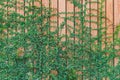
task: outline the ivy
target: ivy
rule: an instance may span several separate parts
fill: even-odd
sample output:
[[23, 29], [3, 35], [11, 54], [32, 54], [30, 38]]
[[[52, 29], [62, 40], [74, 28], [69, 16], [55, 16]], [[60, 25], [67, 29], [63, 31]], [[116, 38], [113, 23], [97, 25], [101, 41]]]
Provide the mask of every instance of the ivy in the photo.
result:
[[[106, 31], [108, 26], [104, 26], [105, 21], [103, 20], [106, 20], [105, 13], [103, 10], [104, 6], [104, 0], [99, 0], [99, 2], [96, 1], [92, 2], [87, 1], [89, 0], [84, 0], [84, 4], [79, 2], [79, 0], [67, 0], [70, 1], [78, 10], [75, 12], [62, 12], [58, 14], [53, 13], [55, 9], [50, 8], [52, 7], [47, 7], [41, 4], [43, 3], [38, 0], [26, 0], [23, 2], [18, 1], [14, 0], [1, 0], [0, 3], [0, 59], [0, 79], [3, 80], [59, 80], [103, 80], [101, 79], [119, 80], [120, 78], [120, 71], [119, 66], [120, 68], [119, 53], [118, 55], [119, 49], [113, 47], [119, 46], [119, 42], [120, 42], [118, 35], [120, 30], [119, 25], [117, 27], [114, 33], [115, 39], [114, 37], [114, 42], [112, 41], [109, 43], [103, 39], [110, 40], [113, 36], [104, 37], [106, 36]], [[51, 17], [58, 17], [64, 20], [58, 25], [60, 26], [52, 26], [52, 24], [57, 24], [57, 21], [51, 21]], [[88, 8], [88, 4], [92, 4], [93, 3], [98, 4], [100, 8], [96, 9]], [[96, 11], [97, 11], [99, 15], [91, 13], [87, 13], [87, 10]], [[67, 27], [67, 31], [68, 35], [67, 34], [63, 34], [61, 33], [64, 28]], [[87, 17], [95, 17], [99, 20], [87, 20]], [[94, 29], [92, 25], [86, 25], [86, 23], [96, 24], [97, 28]], [[92, 31], [97, 31], [97, 35], [95, 36], [91, 35]], [[117, 59], [118, 61], [116, 65], [113, 64], [113, 59]], [[16, 8], [18, 6], [15, 4], [24, 5], [24, 7]], [[34, 5], [34, 2], [38, 2], [41, 6]], [[72, 14], [69, 16], [61, 17], [60, 14], [65, 15]], [[17, 12], [17, 9], [23, 11], [23, 14]], [[56, 29], [52, 32], [51, 30], [52, 28]], [[75, 24], [74, 25], [74, 26], [70, 24], [71, 23]], [[103, 47], [104, 44], [107, 47]], [[69, 21], [70, 23], [66, 22]]]

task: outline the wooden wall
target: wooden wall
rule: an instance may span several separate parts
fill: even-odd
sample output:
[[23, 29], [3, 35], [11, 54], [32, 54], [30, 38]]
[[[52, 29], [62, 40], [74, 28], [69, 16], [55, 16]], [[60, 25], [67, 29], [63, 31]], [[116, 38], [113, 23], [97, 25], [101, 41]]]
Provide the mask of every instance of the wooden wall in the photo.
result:
[[[104, 2], [105, 8], [104, 6], [105, 16], [109, 19], [104, 21], [107, 22], [103, 25], [108, 26], [107, 31], [106, 37], [107, 36], [112, 35], [113, 37], [110, 41], [114, 41], [114, 35], [113, 34], [116, 27], [116, 26], [120, 24], [120, 0], [105, 0], [105, 4]], [[49, 8], [51, 7], [55, 9], [54, 13], [67, 12], [74, 12], [78, 10], [75, 6], [68, 1], [66, 0], [41, 0], [43, 5], [47, 6]], [[58, 26], [62, 23], [63, 19], [61, 18], [60, 17], [63, 17], [67, 16], [71, 16], [71, 14], [60, 14], [60, 16], [53, 17], [50, 18], [51, 21], [57, 21], [57, 23], [55, 24], [50, 24], [57, 27], [56, 28], [58, 28]], [[14, 9], [13, 10], [17, 11], [17, 12], [22, 14], [25, 15], [26, 15], [23, 10], [19, 9], [19, 7], [21, 7], [25, 5], [29, 5], [25, 3], [23, 5], [19, 5], [17, 2], [17, 7]], [[100, 7], [95, 3], [89, 3], [88, 6], [88, 8], [92, 8], [97, 9]], [[67, 26], [64, 26], [66, 27], [62, 30], [61, 34], [59, 31], [58, 36], [62, 34], [69, 34], [67, 28]], [[86, 23], [86, 25], [88, 25], [92, 27], [92, 28], [96, 28], [99, 27], [95, 24], [90, 23]], [[94, 20], [98, 21], [98, 19], [93, 17], [89, 17], [86, 19], [90, 20]], [[93, 31], [90, 33], [94, 36], [98, 35], [97, 34], [97, 31]], [[78, 27], [76, 26], [71, 22], [68, 21], [66, 22], [74, 26], [74, 27]], [[114, 59], [114, 65], [118, 64], [117, 63], [117, 59]], [[81, 2], [79, 3], [84, 3], [85, 0], [78, 0]], [[40, 4], [35, 2], [34, 4], [40, 6]], [[92, 12], [91, 13], [95, 14], [98, 14], [98, 12]], [[24, 2], [24, 0], [16, 0], [19, 1]], [[99, 1], [97, 0], [88, 0], [91, 1]], [[54, 30], [54, 28], [51, 28], [51, 30]], [[87, 12], [89, 13], [91, 12], [89, 11]], [[73, 15], [75, 14], [72, 14], [72, 16]]]
[[[104, 25], [109, 26], [108, 30], [107, 31], [107, 35], [109, 35], [113, 34], [114, 31], [116, 26], [120, 24], [120, 10], [119, 8], [120, 4], [120, 0], [105, 0], [105, 1], [104, 5], [105, 3], [104, 11], [105, 9], [105, 13], [106, 17], [110, 20], [106, 20], [106, 24]], [[54, 8], [56, 9], [56, 13], [65, 12], [63, 11], [68, 12], [73, 12], [78, 10], [77, 8], [68, 1], [66, 0], [42, 0], [42, 3], [47, 6], [50, 7]], [[53, 17], [55, 18], [51, 18], [51, 20], [55, 20], [59, 23], [55, 24], [58, 25], [63, 21], [62, 19], [58, 17]], [[87, 5], [89, 6], [87, 7], [90, 7], [96, 9], [98, 8], [97, 4], [92, 3]], [[84, 3], [84, 0], [78, 0], [81, 2], [79, 3]], [[96, 25], [92, 24], [90, 25], [93, 27], [97, 27]], [[66, 29], [64, 29], [62, 33], [66, 33]], [[91, 1], [100, 1], [98, 0], [88, 0]], [[91, 33], [95, 35], [97, 33], [95, 32]], [[70, 16], [68, 15], [60, 15], [63, 16]], [[94, 19], [96, 18], [91, 18], [91, 20]], [[92, 12], [95, 14], [98, 14], [94, 12]], [[51, 4], [48, 3], [51, 2]], [[73, 25], [72, 22], [71, 25]]]
[[[114, 33], [116, 26], [120, 24], [120, 7], [119, 9], [120, 5], [120, 0], [105, 0], [105, 4], [104, 2], [105, 8], [104, 6], [105, 15], [108, 19], [109, 20], [105, 20], [105, 24], [104, 25], [108, 27], [107, 30], [106, 36], [112, 35], [113, 37], [113, 38], [110, 39], [110, 41], [114, 41], [114, 37], [113, 33]], [[65, 12], [63, 11], [68, 12], [73, 12], [78, 10], [75, 6], [68, 1], [66, 0], [51, 0], [51, 4], [52, 5], [49, 5], [49, 2], [50, 0], [42, 0], [43, 4], [47, 6], [52, 6], [50, 7], [55, 8], [56, 8], [56, 13]], [[51, 20], [56, 20], [57, 22], [56, 26], [57, 24], [57, 26], [64, 20], [58, 17], [53, 17], [55, 18], [51, 18]], [[98, 5], [94, 3], [90, 3], [92, 4], [88, 4], [89, 9], [90, 7], [96, 9], [98, 8]], [[69, 34], [67, 31], [67, 25], [64, 29], [63, 31], [62, 29], [62, 34]], [[97, 25], [88, 23], [87, 25], [89, 25], [94, 28], [97, 28]], [[113, 65], [116, 65], [118, 61], [119, 60], [115, 59], [114, 58]], [[93, 36], [97, 35], [97, 32], [96, 31], [92, 31], [92, 35], [95, 35]], [[97, 18], [93, 18], [91, 17], [87, 19], [96, 20], [97, 22]], [[78, 0], [81, 2], [79, 3], [84, 3], [84, 0]], [[69, 22], [70, 21], [66, 22], [74, 26], [74, 24]], [[96, 12], [91, 12], [94, 14], [99, 14]], [[91, 1], [100, 1], [98, 0], [88, 0]], [[59, 15], [62, 16], [69, 16], [69, 14], [67, 15]], [[76, 25], [75, 27], [77, 27]], [[109, 40], [107, 41], [109, 42]]]
[[[107, 33], [108, 36], [113, 34], [114, 31], [116, 26], [120, 24], [120, 10], [119, 8], [120, 4], [120, 0], [105, 0], [105, 4], [104, 2], [105, 8], [104, 6], [105, 16], [109, 19], [105, 21], [105, 23], [106, 21], [105, 26], [108, 26]], [[74, 12], [78, 10], [74, 5], [69, 2], [71, 1], [65, 0], [39, 0], [43, 3], [42, 4], [48, 7], [51, 7], [57, 10], [54, 11], [54, 13], [58, 13], [59, 14], [61, 12]], [[58, 26], [60, 25], [60, 23], [64, 20], [60, 18], [61, 17], [70, 16], [69, 14], [62, 14], [61, 13], [60, 17], [52, 17], [51, 18], [52, 21], [57, 21], [57, 23], [53, 25]], [[100, 7], [95, 3], [89, 3], [88, 6], [88, 8], [91, 8], [96, 9]], [[17, 12], [22, 13], [20, 14], [24, 14], [24, 11], [18, 8], [22, 6], [18, 4], [17, 4]], [[62, 34], [67, 34], [67, 26], [62, 30]], [[89, 25], [94, 28], [98, 27], [96, 26], [98, 25], [88, 23], [87, 25]], [[91, 20], [89, 19], [93, 20], [96, 20], [97, 22], [97, 18], [96, 18], [91, 17], [87, 19]], [[96, 35], [97, 33], [98, 32], [94, 31], [93, 30], [92, 35]], [[85, 0], [78, 0], [81, 2], [79, 3], [84, 3]], [[40, 6], [40, 4], [36, 2], [33, 4]], [[98, 0], [87, 0], [91, 2], [92, 1], [100, 1]], [[69, 22], [69, 21], [66, 22], [74, 26], [74, 24]], [[95, 14], [99, 14], [96, 12], [91, 12], [91, 13]], [[19, 1], [24, 2], [24, 0], [16, 0]], [[27, 4], [25, 3], [25, 5], [29, 5]], [[89, 10], [88, 13], [90, 12]], [[50, 29], [53, 30], [55, 29]]]

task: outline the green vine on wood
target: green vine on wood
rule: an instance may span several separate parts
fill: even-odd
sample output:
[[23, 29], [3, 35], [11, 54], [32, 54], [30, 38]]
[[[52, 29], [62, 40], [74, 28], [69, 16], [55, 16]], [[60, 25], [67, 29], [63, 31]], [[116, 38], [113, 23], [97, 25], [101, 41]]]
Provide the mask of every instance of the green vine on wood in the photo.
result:
[[[103, 10], [105, 5], [104, 4], [104, 0], [94, 1], [89, 2], [88, 0], [82, 0], [85, 2], [83, 3], [78, 0], [68, 0], [73, 4], [75, 8], [78, 8], [78, 10], [74, 12], [62, 12], [58, 14], [57, 13], [53, 13], [55, 9], [48, 7], [44, 6], [41, 1], [37, 0], [26, 0], [22, 2], [17, 0], [1, 0], [0, 3], [0, 59], [0, 80], [96, 80], [101, 80], [105, 78], [112, 80], [120, 80], [120, 73], [119, 69], [120, 65], [119, 58], [119, 49], [112, 47], [115, 46], [119, 46], [120, 42], [119, 37], [119, 25], [114, 33], [115, 37], [114, 42], [107, 43], [104, 39], [106, 38], [106, 40], [111, 39], [112, 36], [104, 37], [108, 35], [106, 35], [106, 31], [108, 26], [104, 26], [105, 14]], [[50, 17], [58, 17], [64, 20], [58, 26], [53, 26], [53, 24], [57, 25], [57, 21], [52, 21]], [[99, 5], [98, 9], [88, 8], [88, 5], [93, 4], [93, 3]], [[62, 34], [61, 31], [67, 27], [67, 34]], [[118, 60], [116, 65], [111, 64], [114, 58]], [[86, 25], [86, 23], [98, 25], [96, 29], [91, 25]], [[91, 33], [94, 31], [98, 32], [96, 36], [93, 36]], [[37, 6], [33, 3], [38, 2], [40, 6]], [[18, 4], [25, 7], [17, 7], [17, 3]], [[97, 13], [93, 15], [92, 11], [96, 11]], [[92, 17], [98, 18], [97, 20], [93, 20]], [[15, 12], [17, 11], [21, 11], [24, 13]], [[68, 15], [63, 17], [59, 16], [62, 15]], [[56, 30], [51, 31], [52, 27]], [[86, 12], [91, 11], [91, 14]], [[103, 47], [104, 44], [107, 47]], [[59, 37], [57, 36], [59, 32]], [[74, 24], [74, 26], [70, 24]], [[69, 21], [70, 23], [66, 22]]]

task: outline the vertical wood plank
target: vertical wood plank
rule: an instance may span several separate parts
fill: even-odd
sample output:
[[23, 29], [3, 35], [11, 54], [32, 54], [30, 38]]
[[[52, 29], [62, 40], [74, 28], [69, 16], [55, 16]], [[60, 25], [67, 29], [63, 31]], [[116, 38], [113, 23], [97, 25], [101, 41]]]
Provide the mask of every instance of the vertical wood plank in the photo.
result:
[[[64, 12], [65, 12], [65, 0], [59, 0], [59, 13]], [[59, 20], [59, 24], [60, 24], [65, 21], [64, 20], [62, 17], [65, 17], [65, 14], [60, 14], [59, 17], [60, 15]], [[66, 34], [65, 33], [65, 27], [64, 25], [64, 29], [60, 30], [59, 34], [62, 35]], [[62, 40], [65, 41], [65, 39]]]
[[[51, 19], [51, 31], [55, 31], [57, 28], [57, 15], [55, 16], [51, 16], [50, 21]], [[55, 1], [51, 1], [51, 7], [53, 10], [54, 11], [50, 14], [57, 14], [57, 0], [53, 0]]]
[[[115, 0], [114, 3], [114, 26], [116, 31], [116, 28], [119, 24], [120, 26], [120, 9], [117, 7], [120, 7], [120, 1], [119, 0]], [[117, 58], [113, 59], [115, 60], [114, 63], [115, 67], [118, 63], [119, 59]], [[119, 49], [120, 47], [120, 45], [116, 46], [115, 45], [115, 49]], [[117, 53], [115, 54], [120, 54], [120, 51]], [[117, 36], [120, 37], [120, 34]]]
[[[112, 36], [113, 32], [113, 0], [106, 0], [106, 9], [107, 7], [106, 12], [107, 15], [105, 16], [108, 18], [107, 23], [107, 36]], [[112, 39], [107, 39], [108, 42], [112, 41]]]

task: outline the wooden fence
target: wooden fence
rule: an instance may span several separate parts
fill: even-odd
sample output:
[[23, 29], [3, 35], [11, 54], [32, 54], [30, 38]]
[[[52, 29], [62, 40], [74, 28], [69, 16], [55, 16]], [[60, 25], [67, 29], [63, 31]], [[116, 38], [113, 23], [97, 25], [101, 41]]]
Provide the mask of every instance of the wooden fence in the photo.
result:
[[[105, 5], [104, 8], [105, 14], [106, 18], [107, 18], [109, 19], [105, 19], [105, 24], [103, 25], [108, 27], [106, 33], [107, 31], [106, 36], [107, 36], [111, 35], [113, 38], [110, 39], [110, 41], [114, 41], [114, 36], [114, 34], [113, 34], [117, 25], [120, 25], [120, 0], [105, 0], [104, 5]], [[62, 12], [74, 12], [78, 11], [78, 8], [76, 7], [68, 1], [66, 0], [41, 0], [41, 1], [43, 5], [48, 7], [49, 8], [53, 8], [56, 10], [53, 12], [58, 14]], [[98, 15], [99, 17], [99, 12], [97, 11], [92, 11], [91, 9], [99, 9], [99, 5], [96, 2], [100, 0], [89, 0], [89, 4], [87, 4], [87, 7], [90, 8], [90, 10], [88, 10], [88, 13], [92, 13]], [[26, 4], [24, 0], [15, 0], [17, 3], [17, 1], [21, 2], [20, 1], [24, 3], [25, 4], [21, 5], [18, 3], [15, 4], [17, 5], [15, 9], [8, 8], [8, 9], [15, 10], [15, 11], [24, 15], [28, 15], [23, 11], [24, 9], [21, 10], [20, 7], [23, 8], [24, 8], [25, 5], [29, 5], [27, 4]], [[54, 24], [57, 28], [63, 21], [63, 19], [57, 16], [53, 17], [51, 17], [50, 19], [51, 21], [55, 21], [58, 23]], [[93, 28], [97, 28], [98, 26], [98, 25], [91, 23], [87, 23], [85, 24]], [[89, 17], [86, 18], [89, 20], [94, 20], [98, 22], [98, 18], [89, 16]], [[66, 27], [62, 30], [62, 34], [69, 34], [67, 30], [67, 26], [64, 26]], [[71, 14], [60, 14], [61, 17], [64, 17], [71, 16]], [[66, 24], [68, 23], [72, 25], [73, 26], [75, 27], [73, 28], [77, 28], [77, 26], [72, 23], [68, 21], [67, 20]], [[93, 31], [90, 33], [94, 36], [98, 35], [97, 34], [97, 31]], [[114, 59], [114, 65], [116, 65], [118, 61], [117, 59]], [[79, 0], [79, 2], [84, 4], [85, 0]], [[40, 4], [36, 2], [34, 2], [34, 5], [36, 5], [40, 6]], [[73, 14], [72, 14], [73, 16], [75, 15]], [[55, 29], [50, 29], [53, 30]], [[73, 32], [75, 33], [74, 30]], [[59, 37], [59, 34], [58, 35]]]
[[[116, 27], [117, 26], [120, 24], [120, 8], [119, 10], [120, 4], [120, 0], [105, 0], [104, 5], [105, 5], [104, 8], [106, 18], [107, 18], [109, 19], [107, 20], [108, 19], [105, 20], [105, 24], [104, 25], [108, 27], [107, 30], [106, 36], [112, 35], [113, 37], [111, 40], [112, 41], [114, 41], [114, 35], [115, 34], [113, 34]], [[43, 4], [44, 5], [48, 7], [51, 7], [56, 9], [56, 12], [54, 13], [67, 12], [74, 12], [78, 10], [75, 6], [68, 1], [66, 0], [41, 0]], [[100, 0], [89, 0], [87, 1], [92, 2], [94, 3], [89, 3], [88, 6], [88, 8], [94, 9], [98, 9], [99, 7], [99, 6], [96, 2]], [[51, 20], [56, 20], [57, 22], [57, 24], [55, 25], [59, 26], [59, 25], [63, 20], [58, 17], [53, 17], [55, 18], [51, 18]], [[94, 24], [89, 23], [86, 25], [88, 25], [92, 27], [97, 28], [98, 26]], [[98, 19], [93, 17], [89, 17], [88, 19], [90, 20], [94, 20], [98, 21]], [[90, 10], [87, 12], [91, 12], [91, 13], [99, 15], [99, 13], [95, 11], [90, 11]], [[67, 34], [67, 28], [65, 28], [62, 32], [63, 34]], [[97, 32], [96, 31], [92, 31], [92, 35], [97, 35]], [[79, 2], [84, 4], [84, 1], [86, 0], [79, 0]], [[68, 15], [60, 15], [63, 16], [70, 16]], [[71, 23], [71, 26], [72, 24], [75, 28], [74, 24]], [[114, 65], [116, 64], [117, 60], [116, 60]], [[69, 21], [68, 23], [70, 23]]]

